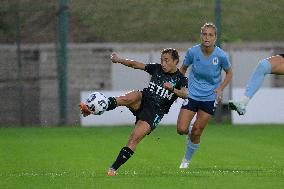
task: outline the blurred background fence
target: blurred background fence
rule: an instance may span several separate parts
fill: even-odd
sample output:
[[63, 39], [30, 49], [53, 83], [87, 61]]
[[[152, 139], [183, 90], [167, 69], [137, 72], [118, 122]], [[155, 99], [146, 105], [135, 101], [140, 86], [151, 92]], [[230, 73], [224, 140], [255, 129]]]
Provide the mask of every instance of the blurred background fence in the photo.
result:
[[[29, 126], [34, 125], [50, 125], [75, 124], [79, 122], [78, 102], [81, 90], [100, 89], [110, 89], [110, 83], [109, 75], [110, 69], [110, 63], [104, 60], [108, 57], [111, 49], [102, 47], [94, 48], [87, 48], [82, 45], [70, 47], [68, 55], [67, 52], [68, 22], [68, 5], [66, 0], [59, 1], [13, 1], [1, 2], [1, 33], [0, 58], [1, 56], [0, 95], [1, 100], [0, 121], [1, 125]], [[70, 59], [69, 64], [67, 68], [67, 55]], [[76, 21], [71, 20], [71, 27]], [[98, 74], [91, 73], [95, 69]], [[95, 58], [96, 64], [92, 65]], [[77, 35], [80, 35], [79, 30]]]
[[[232, 87], [243, 87], [257, 61], [267, 56], [284, 51], [283, 39], [284, 33], [283, 11], [284, 1], [271, 0], [267, 1], [217, 0], [189, 0], [173, 1], [161, 0], [157, 1], [149, 0], [142, 1], [134, 0], [53, 0], [49, 1], [37, 0], [5, 0], [0, 2], [0, 126], [34, 126], [76, 124], [80, 124], [80, 116], [78, 106], [81, 91], [100, 90], [123, 90], [143, 87], [148, 80], [148, 76], [143, 73], [128, 70], [117, 65], [112, 65], [109, 59], [110, 53], [115, 50], [125, 57], [133, 58], [146, 62], [159, 61], [159, 54], [161, 49], [171, 46], [179, 50], [182, 61], [185, 50], [199, 41], [199, 35], [200, 27], [206, 22], [215, 20], [220, 30], [218, 43], [229, 53], [233, 64], [234, 72], [234, 78]], [[272, 76], [264, 83], [264, 87], [283, 87], [283, 76]], [[231, 119], [229, 113], [226, 108], [219, 113], [219, 121]], [[224, 108], [230, 96], [230, 87], [225, 93]]]

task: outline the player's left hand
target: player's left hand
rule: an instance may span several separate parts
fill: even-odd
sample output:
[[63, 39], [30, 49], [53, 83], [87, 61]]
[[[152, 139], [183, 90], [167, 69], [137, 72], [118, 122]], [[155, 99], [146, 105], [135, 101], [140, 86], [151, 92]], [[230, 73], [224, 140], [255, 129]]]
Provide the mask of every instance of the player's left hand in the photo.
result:
[[222, 100], [222, 92], [223, 92], [221, 88], [217, 88], [213, 91], [216, 93], [217, 96], [216, 97], [217, 104], [218, 103]]

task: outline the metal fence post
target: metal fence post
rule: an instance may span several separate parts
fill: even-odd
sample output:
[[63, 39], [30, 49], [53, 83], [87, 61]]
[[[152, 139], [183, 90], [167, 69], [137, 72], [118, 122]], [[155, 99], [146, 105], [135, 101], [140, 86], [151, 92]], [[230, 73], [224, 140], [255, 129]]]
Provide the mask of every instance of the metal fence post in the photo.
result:
[[[215, 0], [215, 22], [217, 29], [217, 38], [216, 45], [221, 48], [221, 32], [222, 34], [221, 29], [222, 29], [221, 26], [221, 0]], [[222, 121], [222, 101], [217, 107], [215, 114], [215, 122], [217, 123], [221, 123]]]
[[67, 25], [68, 23], [67, 0], [60, 0], [59, 9], [59, 29], [58, 38], [59, 42], [58, 51], [58, 69], [59, 89], [59, 99], [60, 117], [59, 124], [62, 125], [67, 123], [67, 30], [68, 32]]

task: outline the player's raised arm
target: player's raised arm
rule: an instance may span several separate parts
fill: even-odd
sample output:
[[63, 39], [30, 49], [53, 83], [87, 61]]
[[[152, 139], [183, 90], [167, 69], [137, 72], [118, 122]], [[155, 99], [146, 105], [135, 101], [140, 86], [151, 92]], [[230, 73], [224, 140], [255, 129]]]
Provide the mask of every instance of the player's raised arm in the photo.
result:
[[137, 61], [128, 59], [120, 58], [117, 53], [113, 52], [111, 55], [111, 61], [114, 63], [119, 63], [126, 66], [136, 69], [144, 70], [145, 68], [145, 64]]

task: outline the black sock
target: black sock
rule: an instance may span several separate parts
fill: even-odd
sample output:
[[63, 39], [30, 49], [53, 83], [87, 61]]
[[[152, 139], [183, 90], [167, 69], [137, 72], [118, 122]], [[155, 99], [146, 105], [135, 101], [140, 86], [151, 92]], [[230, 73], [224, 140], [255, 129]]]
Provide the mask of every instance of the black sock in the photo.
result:
[[130, 158], [134, 153], [129, 147], [123, 147], [118, 155], [116, 160], [115, 161], [112, 165], [111, 168], [115, 170], [116, 170]]
[[109, 97], [108, 100], [108, 106], [106, 110], [107, 111], [115, 109], [117, 106], [117, 102], [115, 98], [116, 97]]

